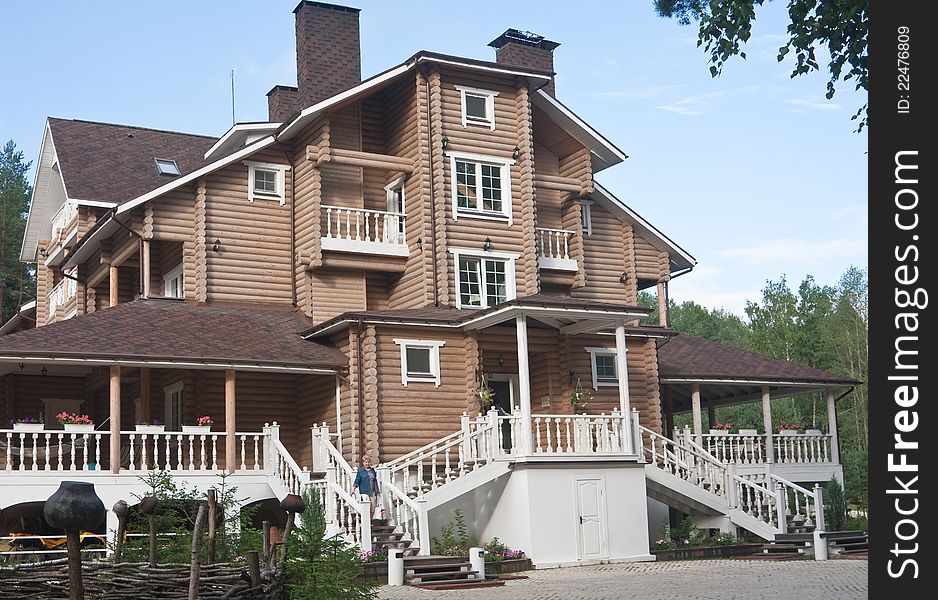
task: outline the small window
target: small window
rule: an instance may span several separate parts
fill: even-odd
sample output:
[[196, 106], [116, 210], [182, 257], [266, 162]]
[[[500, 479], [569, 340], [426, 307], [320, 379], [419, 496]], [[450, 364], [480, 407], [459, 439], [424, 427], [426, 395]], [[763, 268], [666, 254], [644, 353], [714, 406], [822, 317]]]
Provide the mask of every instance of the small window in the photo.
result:
[[451, 154], [451, 163], [453, 178], [453, 192], [456, 217], [465, 216], [488, 218], [503, 220], [507, 218], [511, 225], [511, 210], [508, 165], [504, 163], [485, 162], [461, 155]]
[[433, 382], [438, 388], [441, 384], [440, 369], [440, 348], [446, 342], [440, 341], [397, 339], [393, 342], [401, 347], [401, 368], [402, 384], [406, 387], [408, 383], [419, 382]]
[[591, 208], [592, 203], [586, 200], [581, 200], [581, 226], [583, 234], [590, 236], [592, 235]]
[[503, 254], [496, 256], [477, 256], [465, 254], [460, 250], [450, 250], [454, 254], [457, 268], [457, 308], [487, 308], [515, 298], [514, 259], [518, 255]]
[[278, 200], [281, 206], [285, 204], [285, 172], [290, 166], [283, 165], [249, 162], [244, 162], [249, 168], [248, 185], [249, 201], [262, 200]]
[[608, 348], [586, 348], [586, 351], [590, 353], [591, 357], [592, 377], [594, 390], [600, 387], [606, 387], [617, 386], [619, 381], [618, 376], [616, 350]]
[[155, 160], [159, 174], [162, 175], [175, 176], [179, 176], [181, 173], [178, 166], [174, 160], [156, 158]]
[[458, 86], [455, 88], [460, 91], [462, 110], [462, 123], [464, 127], [471, 125], [480, 125], [485, 126], [493, 130], [495, 129], [494, 98], [499, 94], [496, 92]]
[[183, 265], [182, 263], [167, 273], [164, 277], [164, 296], [171, 298], [184, 298], [184, 274]]
[[180, 431], [183, 419], [183, 382], [180, 381], [164, 388], [165, 410], [165, 428], [170, 431]]
[[[386, 228], [385, 237], [389, 238], [384, 241], [403, 244], [406, 238], [405, 231], [405, 221], [404, 216], [405, 212], [404, 197], [404, 178], [400, 177], [386, 187], [387, 201], [387, 210], [392, 216], [391, 222], [388, 222], [390, 233]], [[396, 239], [390, 239], [394, 237], [394, 226], [396, 225]]]

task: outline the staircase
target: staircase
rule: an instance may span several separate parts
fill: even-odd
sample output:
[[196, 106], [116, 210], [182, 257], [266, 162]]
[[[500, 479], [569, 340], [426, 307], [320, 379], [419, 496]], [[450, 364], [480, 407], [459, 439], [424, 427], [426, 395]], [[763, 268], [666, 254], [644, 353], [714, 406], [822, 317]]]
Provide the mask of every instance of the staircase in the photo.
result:
[[379, 551], [393, 549], [403, 549], [405, 557], [416, 556], [421, 549], [413, 544], [413, 540], [406, 538], [404, 532], [400, 531], [397, 526], [390, 524], [388, 519], [372, 519], [371, 529], [372, 535], [372, 550]]
[[676, 433], [673, 440], [640, 426], [639, 433], [645, 458], [646, 488], [649, 496], [690, 515], [727, 518], [734, 525], [742, 528], [770, 542], [775, 542], [779, 535], [794, 533], [810, 534], [816, 525], [823, 525], [823, 505], [819, 486], [811, 491], [768, 471], [763, 474], [744, 476], [736, 475], [734, 465], [723, 463], [693, 441], [688, 430]]

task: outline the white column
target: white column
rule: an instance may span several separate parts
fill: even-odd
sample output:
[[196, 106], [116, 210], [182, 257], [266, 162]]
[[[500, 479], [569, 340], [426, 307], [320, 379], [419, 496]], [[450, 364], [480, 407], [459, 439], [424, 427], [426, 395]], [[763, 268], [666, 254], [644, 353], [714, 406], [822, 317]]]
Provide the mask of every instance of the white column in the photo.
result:
[[770, 394], [768, 386], [762, 386], [762, 393], [763, 423], [765, 431], [766, 462], [770, 463], [774, 463], [774, 442], [770, 398]]
[[226, 439], [225, 446], [226, 468], [229, 473], [233, 473], [236, 468], [236, 450], [237, 446], [236, 433], [236, 381], [235, 370], [231, 369], [225, 369], [225, 425]]
[[121, 464], [120, 440], [121, 420], [121, 366], [112, 365], [109, 371], [110, 388], [109, 395], [110, 453], [110, 466], [113, 473], [119, 473]]
[[833, 389], [829, 388], [826, 390], [827, 398], [828, 426], [831, 437], [831, 461], [837, 464], [840, 464], [839, 449], [839, 440], [835, 402]]
[[623, 420], [623, 434], [625, 437], [622, 442], [623, 448], [631, 448], [630, 440], [628, 439], [631, 434], [631, 428], [629, 425], [629, 420], [631, 416], [629, 392], [629, 386], [627, 366], [627, 350], [624, 321], [616, 324], [616, 367], [618, 378], [618, 389], [620, 406], [620, 410]]
[[533, 450], [532, 418], [530, 388], [530, 379], [526, 319], [525, 315], [517, 315], [516, 320], [516, 327], [518, 362], [520, 407], [521, 413], [521, 447], [523, 455], [530, 454]]
[[700, 387], [699, 383], [691, 383], [692, 399], [692, 405], [693, 423], [695, 440], [698, 445], [702, 445], [702, 421], [701, 410]]
[[151, 283], [150, 279], [151, 275], [150, 240], [142, 240], [142, 254], [141, 265], [143, 281], [143, 298], [149, 298], [151, 291], [150, 289]]

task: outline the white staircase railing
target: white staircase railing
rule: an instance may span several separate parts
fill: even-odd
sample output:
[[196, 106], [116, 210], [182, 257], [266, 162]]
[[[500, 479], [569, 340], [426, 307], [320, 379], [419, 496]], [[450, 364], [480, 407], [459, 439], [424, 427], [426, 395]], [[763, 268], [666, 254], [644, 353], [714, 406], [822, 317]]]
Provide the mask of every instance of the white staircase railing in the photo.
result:
[[661, 469], [721, 498], [727, 498], [728, 474], [726, 466], [692, 441], [688, 430], [676, 432], [674, 441], [643, 426], [638, 426], [646, 460]]
[[730, 504], [730, 508], [738, 509], [752, 517], [767, 524], [776, 529], [778, 533], [787, 533], [784, 505], [784, 499], [780, 500], [779, 495], [773, 490], [754, 481], [750, 478], [733, 475], [734, 492]]
[[324, 423], [312, 429], [313, 472], [324, 474], [324, 478], [313, 481], [323, 503], [327, 526], [332, 525], [348, 540], [365, 550], [370, 550], [372, 544], [371, 521], [373, 507], [369, 500], [358, 499], [354, 487], [355, 471], [331, 442], [328, 426]]
[[775, 450], [775, 462], [780, 464], [799, 463], [827, 463], [832, 461], [831, 444], [832, 435], [826, 434], [801, 434], [793, 435], [775, 434], [772, 439]]
[[707, 451], [721, 462], [726, 463], [747, 464], [764, 464], [765, 454], [763, 436], [755, 435], [722, 433], [720, 434], [706, 434], [702, 436], [703, 444]]
[[285, 494], [291, 494], [301, 495], [304, 488], [311, 483], [311, 475], [307, 469], [299, 466], [279, 439], [279, 426], [276, 422], [272, 425], [265, 425], [264, 430], [267, 435], [266, 439], [267, 445], [265, 453], [272, 468], [273, 476], [282, 487]]

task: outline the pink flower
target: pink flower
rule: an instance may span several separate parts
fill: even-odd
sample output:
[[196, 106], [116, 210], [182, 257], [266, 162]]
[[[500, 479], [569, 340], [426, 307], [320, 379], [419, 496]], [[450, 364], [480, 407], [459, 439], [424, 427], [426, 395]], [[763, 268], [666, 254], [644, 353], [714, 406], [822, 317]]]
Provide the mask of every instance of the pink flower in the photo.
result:
[[211, 417], [206, 415], [207, 416], [202, 416], [197, 419], [197, 425], [201, 426], [205, 426], [212, 425], [213, 421]]

